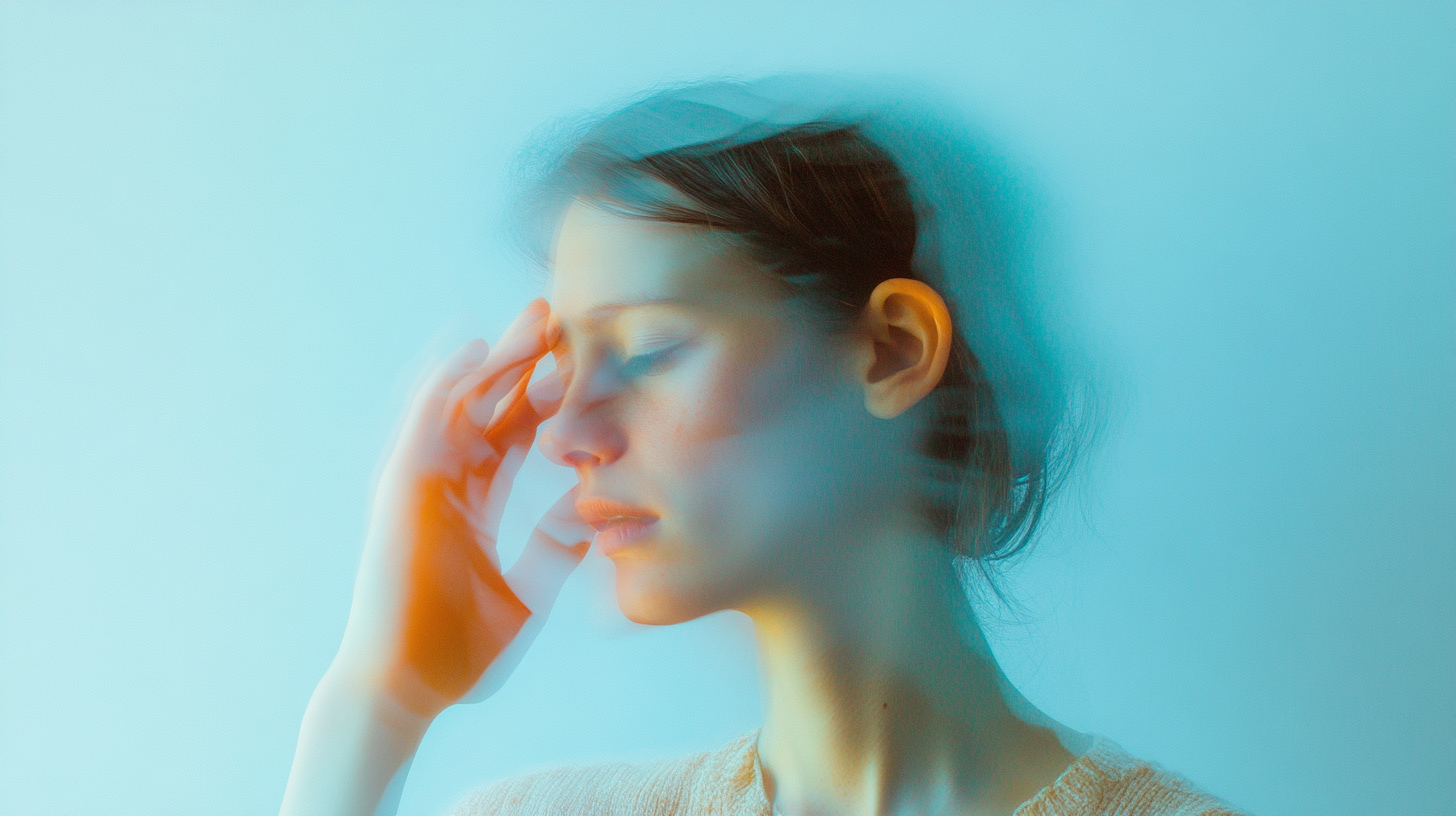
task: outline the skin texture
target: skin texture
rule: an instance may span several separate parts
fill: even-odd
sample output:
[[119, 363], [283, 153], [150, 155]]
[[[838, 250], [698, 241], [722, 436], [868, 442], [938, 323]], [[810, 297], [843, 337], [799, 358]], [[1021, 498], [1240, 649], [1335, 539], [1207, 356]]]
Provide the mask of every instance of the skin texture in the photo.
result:
[[674, 623], [740, 604], [748, 597], [774, 591], [779, 542], [787, 536], [822, 546], [823, 517], [864, 497], [852, 473], [833, 463], [849, 456], [824, 429], [867, 422], [862, 395], [841, 376], [826, 376], [825, 369], [849, 362], [818, 339], [797, 330], [793, 307], [725, 243], [692, 228], [615, 217], [578, 205], [567, 212], [557, 245], [552, 303], [564, 330], [556, 352], [568, 386], [561, 410], [543, 429], [541, 445], [549, 459], [577, 467], [582, 500], [601, 498], [638, 508], [659, 517], [648, 540], [615, 554], [618, 599], [626, 616], [641, 623]]
[[1006, 683], [976, 624], [948, 553], [922, 521], [915, 490], [921, 417], [916, 409], [945, 371], [952, 338], [949, 312], [939, 295], [919, 281], [892, 278], [875, 289], [856, 327], [831, 334], [815, 323], [725, 237], [690, 227], [622, 218], [579, 201], [566, 214], [555, 244], [553, 310], [564, 331], [555, 352], [568, 385], [559, 413], [543, 427], [541, 445], [554, 461], [577, 468], [583, 497], [603, 497], [656, 519], [630, 546], [612, 549], [618, 600], [628, 617], [643, 623], [673, 623], [726, 608], [750, 615], [759, 638], [768, 710], [759, 748], [776, 804], [784, 813], [1009, 813], [1062, 772], [1073, 759], [1041, 716]]
[[[617, 601], [632, 621], [667, 625], [729, 608], [748, 614], [758, 633], [766, 712], [759, 748], [769, 795], [785, 814], [1008, 814], [1056, 777], [1074, 758], [1062, 744], [1071, 734], [1036, 711], [1007, 684], [975, 622], [949, 553], [923, 520], [918, 490], [923, 402], [944, 373], [952, 338], [951, 317], [938, 293], [911, 279], [881, 282], [853, 327], [830, 333], [728, 237], [698, 228], [621, 217], [581, 200], [566, 210], [554, 245], [552, 306], [530, 305], [493, 348], [475, 340], [440, 367], [417, 395], [381, 479], [343, 644], [305, 713], [283, 814], [393, 814], [409, 762], [434, 716], [454, 702], [478, 699], [504, 682], [591, 539], [615, 564]], [[547, 514], [512, 569], [502, 575], [494, 553], [496, 531], [512, 478], [538, 432], [544, 454], [576, 472], [580, 484]], [[557, 370], [526, 389], [535, 365], [554, 353]]]

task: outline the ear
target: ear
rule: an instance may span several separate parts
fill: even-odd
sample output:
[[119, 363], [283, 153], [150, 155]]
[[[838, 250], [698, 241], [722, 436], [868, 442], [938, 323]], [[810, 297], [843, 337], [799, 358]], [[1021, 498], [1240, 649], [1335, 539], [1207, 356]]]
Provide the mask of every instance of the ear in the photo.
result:
[[892, 278], [881, 282], [873, 291], [861, 315], [861, 325], [866, 346], [860, 373], [864, 389], [866, 409], [877, 418], [889, 419], [903, 413], [930, 393], [941, 380], [948, 362], [953, 336], [949, 310], [940, 295], [928, 285], [912, 279]]

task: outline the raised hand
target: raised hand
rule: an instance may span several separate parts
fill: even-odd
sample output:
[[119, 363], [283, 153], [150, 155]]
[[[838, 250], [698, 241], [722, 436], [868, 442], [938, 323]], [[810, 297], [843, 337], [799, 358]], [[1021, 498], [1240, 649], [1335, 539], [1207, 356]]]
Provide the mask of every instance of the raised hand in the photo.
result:
[[[466, 345], [438, 368], [417, 394], [378, 487], [371, 524], [339, 661], [345, 671], [356, 671], [413, 712], [430, 716], [465, 696], [534, 614], [543, 617], [565, 577], [586, 552], [591, 529], [572, 518], [569, 499], [557, 505], [533, 535], [512, 582], [501, 573], [495, 551], [500, 516], [514, 478], [541, 424], [559, 405], [560, 383], [550, 375], [528, 391], [526, 385], [536, 365], [555, 342], [544, 301], [535, 301], [516, 319], [493, 349], [480, 340]], [[537, 562], [548, 579], [544, 583], [529, 572]], [[529, 585], [530, 604], [511, 583]]]
[[436, 369], [415, 395], [378, 486], [348, 622], [339, 652], [309, 704], [283, 805], [283, 813], [379, 813], [389, 811], [411, 754], [434, 715], [455, 702], [480, 699], [500, 686], [541, 626], [564, 581], [586, 553], [593, 531], [574, 512], [574, 489], [556, 503], [529, 537], [525, 550], [507, 574], [501, 572], [495, 549], [500, 519], [512, 483], [541, 423], [558, 409], [564, 388], [554, 372], [527, 388], [535, 367], [558, 339], [545, 300], [537, 300], [519, 315], [493, 348], [478, 340], [465, 345]]

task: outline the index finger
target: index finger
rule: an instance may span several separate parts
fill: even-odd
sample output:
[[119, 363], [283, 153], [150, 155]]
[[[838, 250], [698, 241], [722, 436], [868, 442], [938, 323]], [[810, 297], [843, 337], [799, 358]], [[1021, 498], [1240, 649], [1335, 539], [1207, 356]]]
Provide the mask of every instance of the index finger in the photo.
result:
[[[544, 300], [538, 298], [519, 314], [475, 370], [460, 378], [451, 389], [447, 401], [450, 416], [466, 400], [476, 403], [483, 403], [482, 410], [471, 413], [482, 413], [483, 417], [471, 417], [479, 422], [488, 419], [498, 401], [513, 387], [515, 381], [525, 370], [550, 351], [546, 318], [549, 314], [549, 308]], [[494, 388], [499, 384], [503, 384], [504, 388]]]

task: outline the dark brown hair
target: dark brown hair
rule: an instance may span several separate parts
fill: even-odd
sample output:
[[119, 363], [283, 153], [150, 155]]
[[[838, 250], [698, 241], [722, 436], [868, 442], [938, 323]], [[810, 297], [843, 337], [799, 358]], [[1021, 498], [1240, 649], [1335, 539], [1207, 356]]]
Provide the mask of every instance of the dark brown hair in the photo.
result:
[[[735, 236], [761, 266], [776, 275], [812, 314], [834, 329], [850, 326], [880, 282], [894, 277], [919, 278], [913, 264], [917, 241], [917, 214], [906, 178], [891, 157], [852, 123], [810, 122], [749, 141], [703, 143], [631, 157], [589, 138], [576, 143], [554, 167], [549, 184], [560, 200], [562, 193], [591, 199], [626, 216], [705, 227]], [[927, 456], [926, 513], [955, 552], [982, 562], [1001, 560], [1023, 549], [1041, 516], [1047, 495], [1047, 464], [1044, 458], [1017, 472], [1013, 465], [1007, 431], [991, 384], [960, 330], [956, 332], [947, 371], [927, 402], [923, 451]]]

